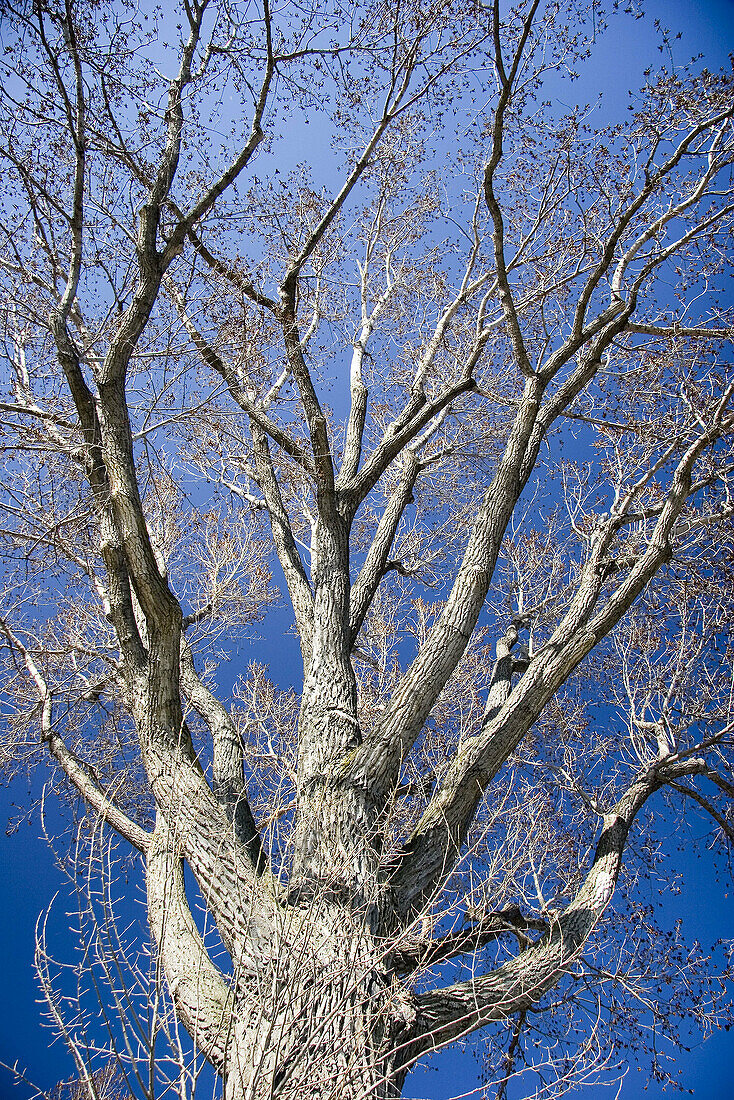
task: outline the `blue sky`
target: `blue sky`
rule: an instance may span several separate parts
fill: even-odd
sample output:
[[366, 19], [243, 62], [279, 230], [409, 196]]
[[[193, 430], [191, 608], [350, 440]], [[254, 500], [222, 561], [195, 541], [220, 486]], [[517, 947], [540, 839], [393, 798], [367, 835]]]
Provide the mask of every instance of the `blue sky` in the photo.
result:
[[[38, 996], [31, 967], [36, 919], [62, 884], [36, 816], [11, 835], [0, 834], [0, 911], [3, 915], [2, 995], [0, 999], [0, 1062], [19, 1063], [36, 1083], [47, 1089], [73, 1071], [67, 1053], [58, 1045], [48, 1049], [49, 1032], [40, 1027]], [[644, 23], [616, 20], [609, 35], [599, 44], [593, 65], [572, 91], [580, 100], [592, 101], [602, 91], [604, 99], [598, 118], [618, 117], [626, 107], [628, 90], [639, 85], [641, 72], [657, 56], [652, 24], [655, 17], [684, 36], [673, 43], [674, 61], [681, 64], [700, 52], [710, 69], [725, 65], [728, 53], [734, 49], [734, 0], [655, 0], [646, 4], [648, 19]], [[734, 926], [734, 890], [724, 879], [717, 882], [702, 823], [697, 835], [694, 822], [691, 847], [676, 866], [686, 885], [676, 902], [687, 933], [705, 943], [732, 933]], [[704, 1047], [698, 1045], [678, 1061], [683, 1083], [700, 1100], [723, 1100], [733, 1093], [734, 1031], [718, 1033]], [[478, 1083], [478, 1063], [470, 1054], [451, 1052], [435, 1058], [429, 1070], [415, 1072], [406, 1091], [407, 1096], [442, 1100], [471, 1091]], [[29, 793], [25, 780], [0, 791], [0, 816], [4, 823], [18, 815], [17, 806], [23, 806], [39, 787]], [[661, 1096], [654, 1085], [643, 1091], [646, 1082], [633, 1066], [622, 1087], [622, 1100]], [[294, 160], [311, 160], [320, 135], [313, 130], [294, 132], [291, 143]], [[275, 617], [258, 656], [263, 659], [282, 657], [282, 641]], [[28, 1090], [13, 1085], [11, 1075], [0, 1069], [0, 1100], [13, 1097], [24, 1100]], [[614, 1090], [588, 1089], [586, 1095], [594, 1099], [614, 1096]], [[511, 1100], [521, 1100], [526, 1091], [513, 1092]], [[61, 904], [56, 919], [64, 912]]]

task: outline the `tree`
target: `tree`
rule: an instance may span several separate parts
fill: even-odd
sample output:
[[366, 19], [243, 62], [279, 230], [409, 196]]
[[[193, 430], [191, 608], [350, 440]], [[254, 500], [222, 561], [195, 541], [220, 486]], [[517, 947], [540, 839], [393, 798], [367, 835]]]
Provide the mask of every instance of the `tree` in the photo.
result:
[[[226, 1099], [399, 1096], [409, 1067], [426, 1053], [488, 1027], [499, 1096], [540, 1032], [550, 1040], [557, 1090], [620, 1043], [619, 989], [645, 1000], [653, 1026], [674, 1033], [675, 1001], [655, 994], [666, 968], [681, 974], [671, 928], [660, 946], [639, 879], [659, 872], [661, 834], [703, 809], [724, 845], [731, 841], [731, 639], [733, 378], [722, 349], [733, 328], [724, 282], [734, 210], [732, 77], [704, 71], [650, 71], [624, 122], [602, 134], [584, 107], [558, 117], [546, 89], [583, 62], [605, 24], [599, 3], [356, 2], [259, 4], [185, 0], [176, 16], [119, 1], [36, 0], [4, 6], [2, 262], [6, 359], [3, 637], [8, 761], [35, 766], [46, 753], [65, 777], [61, 795], [84, 806], [74, 858], [108, 849], [110, 829], [138, 852], [145, 868], [149, 928], [156, 951], [150, 982], [223, 1081]], [[250, 629], [274, 598], [273, 569], [289, 599], [303, 663], [302, 691], [281, 690], [250, 657]], [[289, 133], [328, 118], [335, 150], [324, 172], [286, 164]], [[41, 936], [38, 963], [54, 1018], [75, 1052], [79, 1079], [95, 1095], [84, 1047], [64, 1024]], [[132, 1091], [155, 1093], [156, 1030], [136, 1040], [153, 1071], [135, 1082], [133, 1045], [118, 1051]], [[589, 1007], [612, 1031], [605, 1046], [593, 1025], [574, 1056], [567, 1042]], [[112, 974], [125, 951], [95, 926]], [[179, 1093], [187, 1091], [187, 1047], [179, 1040]], [[238, 655], [232, 699], [226, 661]], [[701, 1015], [727, 1011], [719, 997]], [[465, 969], [451, 982], [449, 959]]]

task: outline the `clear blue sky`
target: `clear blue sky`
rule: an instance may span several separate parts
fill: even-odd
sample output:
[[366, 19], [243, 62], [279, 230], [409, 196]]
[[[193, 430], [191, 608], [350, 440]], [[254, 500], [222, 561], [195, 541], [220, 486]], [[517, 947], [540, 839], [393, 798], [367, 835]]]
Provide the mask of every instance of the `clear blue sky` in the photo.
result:
[[[66, 1051], [57, 1045], [48, 1050], [49, 1033], [41, 1028], [32, 965], [35, 921], [62, 883], [35, 818], [9, 837], [0, 832], [0, 903], [3, 955], [0, 971], [0, 1060], [25, 1066], [31, 1078], [46, 1089], [73, 1070]], [[702, 53], [709, 69], [727, 65], [727, 55], [734, 50], [734, 0], [649, 0], [647, 22], [616, 21], [609, 35], [599, 44], [592, 68], [572, 92], [581, 100], [593, 100], [598, 92], [604, 92], [604, 105], [600, 117], [619, 117], [627, 104], [627, 91], [638, 86], [642, 70], [656, 57], [652, 26], [654, 17], [684, 36], [673, 45], [675, 63], [685, 62], [694, 54]], [[687, 884], [677, 901], [686, 931], [706, 944], [719, 936], [734, 935], [734, 891], [715, 881], [712, 862], [702, 839], [676, 866]], [[678, 1061], [684, 1087], [693, 1090], [697, 1100], [725, 1100], [734, 1094], [734, 1031], [715, 1035], [703, 1048], [699, 1046]], [[428, 1071], [415, 1072], [406, 1091], [407, 1096], [443, 1100], [473, 1090], [478, 1084], [478, 1062], [469, 1054], [451, 1052], [436, 1058]], [[24, 781], [17, 781], [8, 789], [0, 790], [0, 819], [4, 823], [18, 814], [13, 806], [27, 803], [29, 792]], [[643, 1093], [644, 1082], [633, 1066], [625, 1082], [621, 1100], [658, 1097], [661, 1093], [653, 1084]], [[294, 160], [311, 159], [319, 136], [313, 131], [293, 135]], [[11, 1085], [12, 1076], [0, 1069], [0, 1099], [26, 1100], [27, 1090]], [[260, 651], [259, 659], [282, 658], [283, 649], [279, 630], [275, 629]], [[614, 1090], [586, 1090], [589, 1100], [614, 1096]], [[64, 908], [56, 910], [59, 921]], [[513, 1100], [526, 1094], [515, 1092]]]

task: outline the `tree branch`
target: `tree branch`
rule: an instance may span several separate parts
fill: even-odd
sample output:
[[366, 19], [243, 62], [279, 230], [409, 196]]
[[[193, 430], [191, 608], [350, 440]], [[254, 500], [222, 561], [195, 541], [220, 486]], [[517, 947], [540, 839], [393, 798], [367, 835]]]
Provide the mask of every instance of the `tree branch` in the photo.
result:
[[406, 463], [398, 484], [393, 492], [381, 517], [364, 563], [357, 578], [352, 585], [350, 601], [350, 623], [351, 645], [355, 644], [365, 618], [384, 573], [399, 524], [405, 508], [412, 498], [412, 493], [420, 468], [417, 456], [408, 449]]
[[55, 732], [53, 717], [53, 694], [30, 652], [2, 618], [0, 618], [0, 627], [11, 645], [19, 652], [39, 698], [41, 738], [48, 746], [49, 751], [59, 764], [84, 801], [109, 825], [121, 836], [141, 852], [147, 853], [151, 835], [130, 819], [98, 785], [91, 776], [86, 765], [69, 749], [61, 736]]
[[606, 599], [603, 607], [593, 616], [605, 582], [604, 558], [621, 516], [612, 516], [597, 533], [590, 558], [581, 574], [578, 588], [561, 622], [545, 646], [529, 662], [524, 675], [498, 711], [484, 723], [479, 734], [463, 742], [406, 845], [389, 881], [395, 905], [406, 921], [454, 865], [482, 794], [557, 690], [600, 639], [609, 633], [668, 557], [670, 533], [687, 500], [691, 487], [691, 472], [696, 459], [717, 438], [723, 427], [727, 396], [734, 390], [734, 383], [723, 396], [714, 424], [688, 447], [680, 459], [665, 502], [645, 552]]
[[449, 596], [440, 615], [412, 664], [396, 688], [379, 729], [359, 749], [350, 763], [350, 778], [370, 790], [379, 803], [395, 781], [400, 763], [416, 739], [432, 707], [456, 666], [469, 641], [488, 591], [505, 529], [523, 487], [519, 472], [537, 413], [543, 386], [539, 379], [527, 379], [524, 395], [515, 419], [504, 454], [477, 514], [464, 555]]
[[668, 785], [673, 789], [696, 802], [701, 807], [714, 819], [730, 842], [734, 845], [734, 828], [726, 819], [723, 815], [719, 813], [709, 801], [696, 790], [685, 785], [670, 780]]
[[531, 931], [548, 932], [548, 921], [524, 916], [516, 905], [502, 911], [482, 916], [481, 922], [471, 927], [444, 936], [437, 940], [430, 940], [408, 945], [391, 955], [391, 962], [397, 971], [406, 974], [418, 969], [424, 970], [463, 954], [473, 954], [500, 937], [508, 934], [522, 936]]
[[495, 1020], [507, 1019], [532, 1007], [568, 973], [603, 914], [612, 896], [630, 829], [635, 816], [650, 795], [675, 776], [700, 773], [704, 761], [692, 760], [667, 768], [655, 766], [636, 780], [603, 819], [603, 828], [589, 872], [574, 899], [552, 924], [548, 933], [538, 942], [496, 970], [438, 991], [419, 994], [415, 1000], [417, 1016], [411, 1056], [416, 1057], [425, 1050], [435, 1050]]
[[192, 654], [187, 644], [183, 640], [181, 656], [181, 685], [188, 699], [209, 727], [213, 741], [213, 792], [232, 824], [235, 837], [248, 853], [257, 874], [262, 875], [268, 868], [268, 861], [259, 832], [249, 805], [243, 771], [243, 755], [239, 733], [225, 707], [205, 686], [196, 672]]
[[233, 1021], [234, 996], [218, 967], [212, 962], [197, 928], [186, 898], [183, 865], [177, 836], [159, 815], [147, 857], [147, 905], [150, 928], [176, 1011], [198, 1048], [218, 1071], [223, 1072]]

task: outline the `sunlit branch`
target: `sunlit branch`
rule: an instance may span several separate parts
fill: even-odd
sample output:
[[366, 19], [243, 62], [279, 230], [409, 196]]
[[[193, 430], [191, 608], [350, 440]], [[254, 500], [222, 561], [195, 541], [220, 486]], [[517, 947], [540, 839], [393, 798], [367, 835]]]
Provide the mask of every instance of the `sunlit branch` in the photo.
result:
[[251, 811], [244, 782], [242, 747], [239, 733], [227, 710], [205, 685], [197, 674], [190, 649], [184, 643], [181, 655], [181, 679], [182, 687], [192, 705], [205, 721], [212, 735], [213, 753], [212, 789], [232, 824], [235, 837], [247, 852], [258, 874], [264, 874], [268, 864], [259, 832]]
[[311, 656], [313, 621], [313, 593], [296, 544], [290, 520], [273, 466], [266, 434], [254, 420], [251, 427], [258, 484], [263, 493], [269, 517], [274, 544], [287, 584], [297, 626], [305, 669], [309, 665]]
[[101, 789], [90, 773], [89, 767], [70, 751], [63, 739], [54, 729], [53, 706], [54, 693], [49, 687], [31, 653], [4, 621], [0, 618], [0, 627], [11, 645], [21, 656], [38, 696], [40, 707], [40, 737], [82, 798], [100, 817], [126, 840], [143, 853], [147, 852], [151, 836], [123, 813], [109, 795]]
[[183, 297], [171, 281], [167, 281], [166, 286], [177, 307], [185, 328], [204, 363], [213, 370], [224, 380], [233, 399], [251, 419], [259, 427], [308, 473], [313, 475], [313, 463], [298, 444], [277, 424], [263, 412], [263, 404], [254, 397], [245, 392], [236, 375], [235, 370], [224, 361], [220, 355], [195, 326], [186, 309]]
[[150, 839], [146, 872], [148, 910], [151, 930], [177, 1011], [190, 1034], [211, 1064], [220, 1071], [224, 1069], [228, 1042], [231, 1033], [234, 996], [218, 967], [212, 962], [194, 920], [186, 897], [180, 843], [175, 833], [159, 815], [155, 830]]
[[354, 644], [386, 568], [389, 556], [402, 515], [411, 499], [414, 486], [420, 470], [420, 464], [415, 454], [408, 450], [406, 465], [381, 517], [364, 563], [352, 587], [350, 599], [350, 633]]
[[605, 570], [600, 568], [614, 535], [616, 521], [612, 517], [597, 532], [591, 555], [580, 575], [577, 590], [563, 618], [545, 646], [528, 661], [527, 668], [513, 692], [504, 692], [506, 701], [483, 728], [480, 734], [463, 743], [404, 849], [401, 859], [391, 878], [392, 888], [407, 912], [434, 887], [438, 877], [445, 875], [455, 862], [482, 793], [542, 711], [543, 707], [570, 673], [619, 620], [670, 554], [669, 535], [690, 494], [692, 469], [699, 456], [721, 433], [727, 405], [722, 402], [712, 427], [685, 450], [678, 463], [663, 508], [644, 552], [596, 610], [605, 585]]
[[549, 932], [538, 942], [496, 970], [435, 992], [419, 994], [416, 1000], [419, 1015], [416, 1027], [418, 1049], [436, 1049], [495, 1020], [506, 1019], [534, 1006], [548, 989], [568, 974], [593, 929], [602, 917], [613, 893], [629, 832], [636, 815], [651, 794], [677, 777], [700, 773], [703, 761], [694, 760], [664, 768], [653, 768], [638, 778], [604, 817], [603, 828], [590, 869], [581, 888], [571, 903], [552, 923]]

